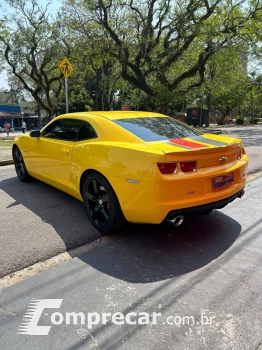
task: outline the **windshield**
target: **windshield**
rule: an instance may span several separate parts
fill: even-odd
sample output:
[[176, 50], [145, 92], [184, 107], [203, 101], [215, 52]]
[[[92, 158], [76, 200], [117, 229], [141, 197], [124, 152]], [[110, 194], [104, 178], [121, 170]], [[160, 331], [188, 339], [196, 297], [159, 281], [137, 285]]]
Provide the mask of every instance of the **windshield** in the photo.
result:
[[188, 137], [199, 136], [201, 133], [197, 131], [182, 123], [181, 123], [170, 117], [150, 117], [148, 118], [135, 118], [119, 119], [113, 120], [116, 124], [122, 127], [141, 139], [147, 142], [153, 141], [157, 141]]

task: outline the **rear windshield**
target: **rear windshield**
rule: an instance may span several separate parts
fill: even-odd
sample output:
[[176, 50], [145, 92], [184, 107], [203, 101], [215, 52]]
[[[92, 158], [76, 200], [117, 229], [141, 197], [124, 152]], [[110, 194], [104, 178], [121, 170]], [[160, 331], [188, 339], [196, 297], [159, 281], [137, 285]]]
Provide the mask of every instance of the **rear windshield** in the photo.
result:
[[191, 137], [195, 136], [199, 136], [201, 133], [193, 129], [186, 125], [181, 123], [170, 117], [162, 117], [164, 118], [156, 117], [148, 117], [146, 118], [137, 118], [121, 119], [113, 120], [113, 122], [127, 130], [146, 142], [154, 141], [158, 141], [179, 138]]

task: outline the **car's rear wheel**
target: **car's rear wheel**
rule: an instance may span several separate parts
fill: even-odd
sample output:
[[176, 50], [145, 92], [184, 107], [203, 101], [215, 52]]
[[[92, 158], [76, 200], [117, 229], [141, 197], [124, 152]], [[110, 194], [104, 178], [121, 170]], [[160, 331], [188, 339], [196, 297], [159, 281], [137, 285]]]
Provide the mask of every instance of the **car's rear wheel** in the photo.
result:
[[201, 212], [201, 215], [208, 215], [212, 213], [213, 211], [213, 209], [209, 209], [211, 210], [208, 210]]
[[84, 182], [83, 189], [83, 198], [86, 211], [89, 218], [94, 227], [103, 232], [108, 233], [116, 231], [124, 225], [125, 221], [118, 199], [114, 191], [111, 186], [105, 178], [101, 175], [97, 173], [90, 173], [86, 178]]
[[15, 148], [13, 150], [13, 158], [16, 172], [18, 177], [20, 181], [25, 182], [29, 181], [31, 178], [27, 171], [23, 158], [22, 154], [20, 150], [16, 145]]

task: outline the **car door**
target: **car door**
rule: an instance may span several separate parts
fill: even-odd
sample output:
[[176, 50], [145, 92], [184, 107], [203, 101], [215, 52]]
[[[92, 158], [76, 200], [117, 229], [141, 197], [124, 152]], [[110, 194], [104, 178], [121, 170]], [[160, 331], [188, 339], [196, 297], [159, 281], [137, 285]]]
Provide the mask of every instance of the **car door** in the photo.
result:
[[81, 120], [66, 118], [61, 118], [54, 121], [45, 128], [41, 133], [40, 138], [32, 138], [30, 150], [31, 161], [34, 173], [40, 178], [56, 187], [65, 188], [69, 180], [70, 164], [72, 152], [77, 135], [82, 123]]

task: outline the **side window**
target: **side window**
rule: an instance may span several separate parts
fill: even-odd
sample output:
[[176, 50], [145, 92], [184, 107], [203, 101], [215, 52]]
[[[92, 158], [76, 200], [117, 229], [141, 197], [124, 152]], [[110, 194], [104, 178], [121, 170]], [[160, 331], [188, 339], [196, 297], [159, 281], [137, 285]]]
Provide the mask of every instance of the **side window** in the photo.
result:
[[98, 137], [94, 129], [88, 122], [84, 121], [79, 132], [77, 139], [77, 141], [92, 139], [96, 138]]
[[82, 121], [81, 120], [73, 119], [58, 119], [60, 120], [56, 120], [50, 124], [47, 128], [45, 128], [41, 135], [43, 137], [47, 138], [63, 140], [68, 141], [73, 141], [73, 143], [76, 139], [77, 134], [82, 123]]

